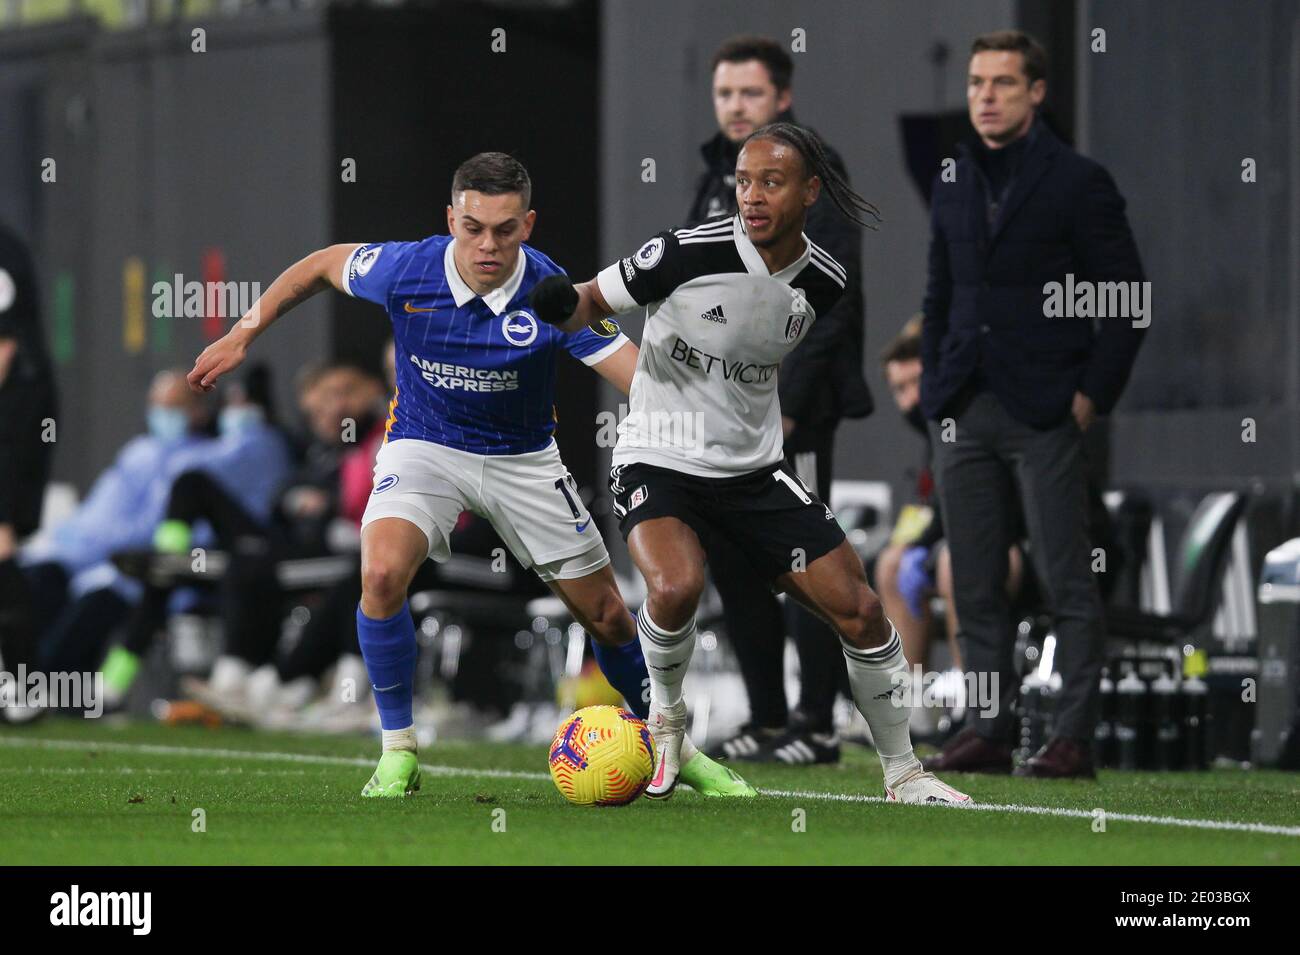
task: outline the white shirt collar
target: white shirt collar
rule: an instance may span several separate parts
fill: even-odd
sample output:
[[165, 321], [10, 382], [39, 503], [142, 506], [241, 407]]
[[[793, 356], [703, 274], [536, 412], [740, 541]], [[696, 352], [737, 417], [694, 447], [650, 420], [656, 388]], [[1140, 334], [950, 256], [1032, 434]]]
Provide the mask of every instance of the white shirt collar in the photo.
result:
[[806, 235], [801, 233], [804, 243], [804, 249], [801, 255], [788, 266], [776, 273], [769, 273], [767, 265], [745, 231], [742, 218], [739, 213], [733, 219], [733, 235], [741, 258], [750, 274], [769, 276], [786, 284], [801, 272], [808, 262], [811, 254], [811, 245]]
[[[501, 315], [519, 290], [526, 268], [526, 254], [521, 246], [518, 253], [514, 270], [505, 284], [481, 296], [482, 300], [495, 315]], [[459, 274], [454, 259], [455, 238], [447, 244], [444, 254], [444, 270], [449, 287], [457, 307], [462, 307], [477, 295], [465, 282]]]

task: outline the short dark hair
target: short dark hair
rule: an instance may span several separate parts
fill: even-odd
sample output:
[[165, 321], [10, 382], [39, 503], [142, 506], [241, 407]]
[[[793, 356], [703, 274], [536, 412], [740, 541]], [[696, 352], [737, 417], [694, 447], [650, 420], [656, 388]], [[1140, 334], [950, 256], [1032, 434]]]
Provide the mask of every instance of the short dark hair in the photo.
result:
[[754, 35], [738, 35], [730, 38], [723, 43], [714, 54], [710, 66], [710, 76], [714, 73], [719, 63], [724, 62], [737, 63], [757, 60], [766, 67], [771, 81], [778, 92], [790, 89], [794, 67], [792, 58], [780, 44], [770, 38]]
[[923, 316], [919, 312], [910, 319], [880, 353], [881, 365], [887, 365], [893, 362], [902, 362], [921, 359], [921, 331]]
[[1047, 52], [1037, 39], [1024, 31], [1016, 30], [1003, 30], [983, 34], [975, 38], [971, 50], [971, 55], [984, 51], [996, 51], [1017, 52], [1022, 54], [1024, 69], [1030, 84], [1040, 79], [1046, 79], [1048, 66]]
[[529, 208], [531, 197], [531, 180], [524, 165], [513, 157], [503, 152], [482, 152], [462, 162], [454, 174], [451, 191], [454, 205], [455, 196], [467, 190], [477, 191], [487, 195], [520, 194], [524, 208]]

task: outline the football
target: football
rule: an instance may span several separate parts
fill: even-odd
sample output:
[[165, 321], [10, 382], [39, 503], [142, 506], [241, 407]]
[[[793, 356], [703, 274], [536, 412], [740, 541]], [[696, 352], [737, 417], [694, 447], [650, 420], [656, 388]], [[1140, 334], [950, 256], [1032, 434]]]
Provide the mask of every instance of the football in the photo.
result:
[[649, 783], [654, 766], [654, 746], [648, 727], [641, 719], [621, 707], [601, 705], [580, 709], [563, 722], [557, 731], [549, 751], [549, 767], [554, 784], [569, 802], [576, 805], [616, 806], [628, 804], [640, 796]]

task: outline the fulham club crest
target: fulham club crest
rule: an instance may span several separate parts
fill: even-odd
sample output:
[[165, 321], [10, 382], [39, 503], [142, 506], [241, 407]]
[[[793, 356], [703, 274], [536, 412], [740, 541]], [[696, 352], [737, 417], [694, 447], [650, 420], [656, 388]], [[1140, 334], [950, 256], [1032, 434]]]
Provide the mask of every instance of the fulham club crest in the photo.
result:
[[805, 314], [795, 313], [788, 314], [788, 316], [785, 328], [785, 340], [787, 343], [795, 341], [799, 336], [802, 330], [805, 319]]

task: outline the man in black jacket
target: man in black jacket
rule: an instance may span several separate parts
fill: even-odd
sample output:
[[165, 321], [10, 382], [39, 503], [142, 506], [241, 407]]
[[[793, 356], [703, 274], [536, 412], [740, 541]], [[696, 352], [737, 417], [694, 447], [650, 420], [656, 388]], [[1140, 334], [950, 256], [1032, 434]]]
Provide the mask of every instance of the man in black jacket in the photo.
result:
[[[750, 702], [751, 722], [714, 752], [721, 757], [804, 763], [833, 762], [839, 758], [839, 745], [833, 729], [833, 704], [844, 670], [835, 636], [822, 622], [790, 603], [788, 627], [782, 608], [743, 553], [726, 542], [705, 543], [709, 564], [723, 603], [727, 629], [737, 653]], [[779, 391], [785, 434], [785, 453], [804, 482], [829, 502], [834, 431], [840, 419], [864, 417], [872, 411], [872, 399], [861, 370], [864, 332], [860, 231], [825, 195], [807, 212], [806, 234], [845, 267], [848, 277], [842, 299], [825, 317], [819, 317], [807, 339], [784, 360], [779, 372]], [[707, 167], [699, 181], [687, 225], [737, 212], [734, 167], [741, 142], [757, 128], [778, 120], [794, 122], [791, 112], [793, 62], [778, 43], [763, 37], [739, 36], [724, 42], [712, 60], [712, 93], [719, 132], [700, 148]], [[783, 678], [783, 653], [787, 630], [793, 634], [800, 654], [801, 694], [796, 713], [788, 713]], [[840, 156], [827, 146], [831, 164], [844, 175]]]
[[[997, 718], [982, 719], [950, 741], [932, 769], [1005, 772], [1011, 768], [1012, 707], [1018, 687], [1013, 664], [1013, 631], [1004, 584], [1018, 489], [1032, 557], [1054, 617], [1057, 667], [1063, 679], [1054, 737], [1017, 772], [1028, 776], [1093, 776], [1090, 747], [1096, 720], [1103, 647], [1102, 607], [1091, 564], [1082, 435], [1096, 417], [1113, 409], [1129, 376], [1149, 315], [1149, 293], [1122, 199], [1106, 169], [1066, 147], [1035, 115], [1045, 95], [1046, 54], [1036, 41], [1017, 30], [977, 37], [972, 49], [968, 85], [969, 114], [979, 139], [934, 186], [928, 286], [924, 303], [922, 406], [931, 428], [942, 508], [952, 564], [956, 606], [970, 670], [997, 675], [1001, 701]], [[1125, 304], [1101, 317], [1072, 291], [1087, 287], [1095, 293], [1091, 303]]]
[[10, 673], [20, 664], [29, 663], [34, 647], [29, 615], [29, 596], [17, 562], [17, 545], [38, 527], [54, 443], [47, 423], [52, 422], [56, 411], [55, 384], [40, 323], [35, 270], [25, 243], [16, 235], [0, 224], [0, 655]]

